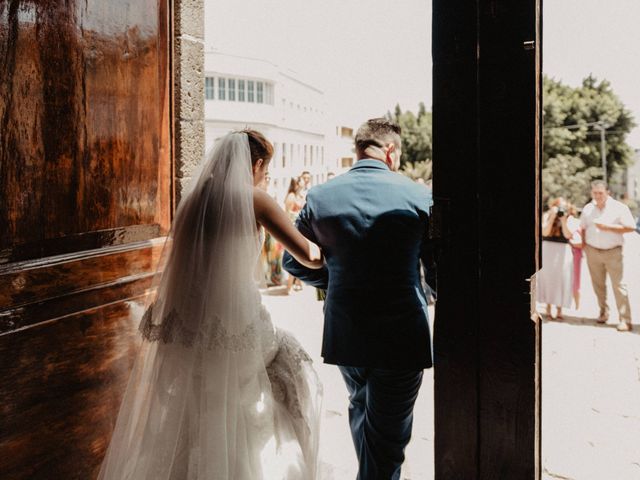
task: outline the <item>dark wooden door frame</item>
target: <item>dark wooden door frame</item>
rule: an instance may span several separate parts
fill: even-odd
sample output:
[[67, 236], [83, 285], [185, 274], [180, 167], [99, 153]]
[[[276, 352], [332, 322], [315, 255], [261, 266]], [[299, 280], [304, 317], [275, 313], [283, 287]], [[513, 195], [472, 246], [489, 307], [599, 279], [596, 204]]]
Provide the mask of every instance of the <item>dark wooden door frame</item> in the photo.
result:
[[435, 329], [435, 471], [437, 480], [527, 479], [540, 478], [539, 369], [539, 322], [531, 322], [530, 279], [537, 270], [541, 109], [541, 0], [433, 0], [433, 66], [434, 237], [439, 238], [437, 319]]

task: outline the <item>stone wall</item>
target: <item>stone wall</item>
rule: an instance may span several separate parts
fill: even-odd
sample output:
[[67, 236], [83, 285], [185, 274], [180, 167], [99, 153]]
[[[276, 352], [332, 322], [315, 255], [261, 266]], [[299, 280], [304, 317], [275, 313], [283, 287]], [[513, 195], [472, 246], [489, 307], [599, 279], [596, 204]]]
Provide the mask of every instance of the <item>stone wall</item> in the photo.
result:
[[196, 167], [203, 160], [205, 147], [204, 124], [204, 0], [175, 0], [174, 5], [174, 56], [173, 60], [174, 78], [174, 92], [175, 184], [176, 204], [180, 199], [183, 191]]

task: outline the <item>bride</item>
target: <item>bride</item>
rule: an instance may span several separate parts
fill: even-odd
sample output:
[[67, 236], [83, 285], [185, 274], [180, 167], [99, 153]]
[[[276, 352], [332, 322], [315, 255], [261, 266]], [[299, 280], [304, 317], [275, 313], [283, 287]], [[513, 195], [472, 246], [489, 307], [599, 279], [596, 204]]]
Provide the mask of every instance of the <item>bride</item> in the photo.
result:
[[298, 261], [311, 268], [322, 268], [323, 260], [318, 247], [302, 236], [270, 196], [256, 187], [264, 178], [274, 148], [259, 132], [247, 130], [228, 134], [218, 141], [178, 208], [163, 256], [163, 265], [154, 302], [148, 308], [139, 326], [144, 340], [126, 390], [109, 448], [100, 470], [99, 479], [120, 480], [263, 480], [307, 480], [316, 478], [321, 387], [311, 364], [311, 359], [291, 335], [275, 328], [261, 300], [254, 277], [261, 244], [260, 225], [266, 228]]

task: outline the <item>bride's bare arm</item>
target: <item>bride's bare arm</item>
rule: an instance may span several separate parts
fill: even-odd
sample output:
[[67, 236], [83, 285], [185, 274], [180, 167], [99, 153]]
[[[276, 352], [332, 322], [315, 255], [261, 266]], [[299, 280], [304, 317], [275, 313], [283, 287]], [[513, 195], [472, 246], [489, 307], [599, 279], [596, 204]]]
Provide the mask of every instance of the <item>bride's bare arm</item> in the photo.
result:
[[307, 267], [313, 269], [318, 269], [323, 267], [323, 259], [319, 247], [314, 243], [305, 238], [293, 225], [287, 215], [267, 193], [257, 188], [254, 188], [254, 208], [257, 221], [263, 226], [280, 242], [284, 245], [285, 249], [289, 251], [298, 262]]

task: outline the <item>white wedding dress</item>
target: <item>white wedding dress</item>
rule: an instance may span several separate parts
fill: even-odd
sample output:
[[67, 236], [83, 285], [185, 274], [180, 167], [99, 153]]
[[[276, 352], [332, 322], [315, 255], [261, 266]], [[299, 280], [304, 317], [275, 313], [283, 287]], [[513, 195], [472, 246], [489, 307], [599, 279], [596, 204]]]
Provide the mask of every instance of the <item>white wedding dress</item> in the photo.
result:
[[293, 336], [274, 327], [269, 314], [263, 305], [254, 277], [261, 241], [258, 237], [253, 209], [249, 148], [245, 133], [232, 133], [217, 143], [190, 193], [183, 199], [176, 214], [157, 287], [157, 296], [143, 317], [140, 327], [144, 340], [124, 397], [113, 435], [98, 478], [108, 480], [312, 480], [317, 477], [319, 417], [322, 390], [310, 358]]

